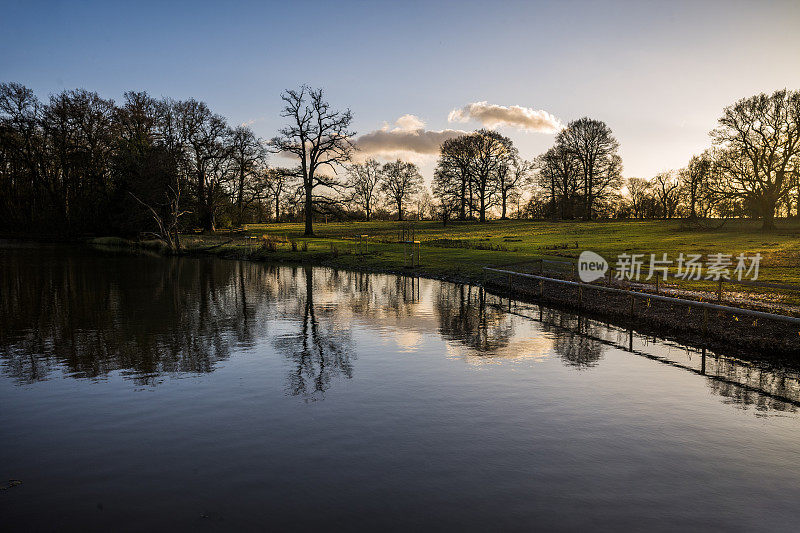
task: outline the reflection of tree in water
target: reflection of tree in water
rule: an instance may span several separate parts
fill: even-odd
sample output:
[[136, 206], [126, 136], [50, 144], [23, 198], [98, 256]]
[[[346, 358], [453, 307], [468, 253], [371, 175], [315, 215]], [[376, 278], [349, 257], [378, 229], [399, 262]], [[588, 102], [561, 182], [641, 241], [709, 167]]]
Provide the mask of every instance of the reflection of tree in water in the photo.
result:
[[189, 260], [144, 256], [79, 254], [75, 250], [36, 249], [4, 249], [0, 261], [2, 299], [0, 303], [0, 354], [5, 372], [22, 383], [45, 379], [57, 367], [76, 377], [95, 378], [120, 369], [139, 383], [154, 383], [162, 373], [212, 371], [217, 361], [228, 358], [231, 344], [252, 345], [259, 323], [255, 316], [271, 300], [263, 279], [270, 274], [263, 267], [217, 260]]
[[[335, 311], [328, 309], [316, 310], [314, 302], [314, 270], [310, 267], [303, 268], [305, 291], [304, 295], [298, 290], [297, 299], [302, 309], [294, 315], [303, 317], [298, 322], [299, 332], [278, 337], [275, 341], [276, 348], [290, 359], [295, 364], [288, 377], [289, 392], [293, 395], [299, 395], [311, 400], [319, 399], [329, 387], [332, 379], [340, 374], [350, 379], [353, 374], [352, 360], [355, 358], [349, 329], [342, 328], [340, 322], [335, 319]], [[323, 281], [323, 286], [329, 289], [337, 287], [338, 275], [334, 270]]]
[[507, 346], [514, 332], [512, 323], [504, 312], [496, 306], [487, 305], [486, 294], [482, 289], [464, 285], [442, 284], [434, 302], [434, 307], [438, 318], [440, 334], [448, 340], [455, 341], [484, 355], [491, 355], [498, 350]]
[[600, 326], [578, 316], [564, 314], [554, 309], [543, 309], [542, 324], [543, 330], [550, 333], [554, 340], [553, 349], [561, 358], [565, 365], [581, 370], [596, 367], [603, 355], [604, 343], [589, 337], [597, 337], [601, 335]]
[[737, 406], [743, 409], [753, 408], [759, 411], [773, 410], [787, 412], [795, 412], [798, 408], [793, 404], [779, 398], [800, 402], [800, 382], [796, 376], [790, 376], [783, 373], [743, 364], [735, 360], [722, 357], [707, 357], [706, 375], [712, 376], [706, 381], [710, 390], [724, 399], [723, 401]]

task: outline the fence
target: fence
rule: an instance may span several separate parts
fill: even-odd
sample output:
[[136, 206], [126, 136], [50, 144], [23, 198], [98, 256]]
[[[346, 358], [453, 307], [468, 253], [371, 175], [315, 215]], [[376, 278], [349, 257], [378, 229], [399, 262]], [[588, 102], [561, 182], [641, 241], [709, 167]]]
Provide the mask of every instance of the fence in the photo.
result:
[[[651, 290], [656, 294], [663, 292], [671, 292], [675, 294], [714, 294], [718, 303], [724, 302], [725, 286], [734, 286], [770, 290], [771, 296], [776, 290], [789, 292], [794, 299], [800, 299], [800, 285], [760, 281], [731, 279], [723, 276], [716, 280], [695, 280], [682, 278], [670, 273], [655, 275], [652, 284], [645, 281], [624, 281], [612, 277], [614, 270], [609, 267], [604, 281], [606, 285], [621, 284], [625, 283], [630, 291], [637, 287], [644, 292]], [[517, 272], [536, 273], [543, 276], [549, 273], [577, 280], [577, 263], [572, 261], [543, 259], [535, 259], [527, 263], [513, 265], [506, 268]], [[745, 296], [755, 303], [759, 302], [759, 293], [748, 292]], [[670, 280], [681, 285], [668, 286], [666, 281]], [[796, 312], [800, 312], [800, 305], [794, 305]], [[776, 305], [773, 301], [770, 305]]]
[[484, 271], [508, 276], [507, 290], [514, 291], [513, 278], [521, 278], [539, 281], [540, 297], [544, 289], [544, 283], [549, 283], [577, 288], [577, 307], [583, 307], [584, 291], [589, 290], [625, 295], [630, 298], [632, 315], [634, 311], [635, 298], [667, 302], [671, 304], [679, 304], [704, 310], [704, 329], [707, 329], [707, 310], [713, 310], [733, 314], [782, 322], [800, 326], [800, 317], [796, 317], [754, 310], [674, 297], [591, 283], [587, 283], [518, 272], [509, 270], [485, 267]]
[[[744, 391], [753, 392], [769, 400], [773, 400], [790, 405], [792, 410], [800, 406], [800, 375], [795, 371], [780, 371], [755, 363], [710, 352], [705, 347], [696, 348], [671, 342], [665, 339], [654, 337], [660, 343], [650, 342], [648, 336], [637, 334], [631, 328], [621, 328], [604, 321], [590, 320], [576, 316], [576, 322], [547, 320], [543, 315], [541, 306], [516, 305], [513, 310], [506, 310], [501, 303], [488, 303], [507, 313], [540, 323], [545, 326], [581, 336], [606, 346], [623, 350], [674, 367], [700, 375], [719, 383], [736, 387]], [[654, 349], [658, 344], [679, 350], [662, 350], [659, 354]], [[596, 324], [603, 328], [598, 331], [586, 326]], [[602, 335], [601, 331], [618, 334], [616, 339], [609, 335]], [[740, 394], [736, 394], [737, 400], [748, 400]], [[684, 353], [686, 357], [678, 358], [676, 353]], [[539, 311], [531, 314], [524, 311]], [[577, 327], [568, 327], [575, 323]], [[692, 356], [697, 356], [696, 362]], [[749, 399], [755, 403], [755, 399]]]

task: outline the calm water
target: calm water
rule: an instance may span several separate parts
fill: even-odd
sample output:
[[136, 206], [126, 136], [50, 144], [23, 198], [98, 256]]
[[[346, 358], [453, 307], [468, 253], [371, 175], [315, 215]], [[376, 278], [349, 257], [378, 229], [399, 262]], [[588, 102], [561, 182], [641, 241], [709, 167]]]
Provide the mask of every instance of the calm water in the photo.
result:
[[0, 520], [6, 530], [57, 530], [401, 529], [522, 530], [541, 529], [668, 530], [703, 529], [796, 531], [800, 515], [800, 382], [793, 368], [766, 368], [719, 354], [707, 354], [533, 305], [510, 303], [471, 287], [426, 280], [217, 260], [175, 259], [5, 244], [0, 253], [0, 483]]

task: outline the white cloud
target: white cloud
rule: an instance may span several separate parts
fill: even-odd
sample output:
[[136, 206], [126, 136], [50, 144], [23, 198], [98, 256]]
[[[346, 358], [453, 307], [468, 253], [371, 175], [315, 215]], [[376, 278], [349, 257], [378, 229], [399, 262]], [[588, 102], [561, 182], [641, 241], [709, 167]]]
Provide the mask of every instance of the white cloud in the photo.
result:
[[418, 117], [407, 113], [396, 120], [393, 129], [387, 123], [380, 129], [359, 136], [355, 141], [360, 153], [366, 156], [383, 157], [391, 158], [401, 155], [415, 154], [421, 156], [437, 155], [443, 141], [469, 132], [451, 129], [437, 130], [425, 130], [425, 123]]
[[448, 122], [467, 122], [471, 120], [479, 122], [484, 126], [491, 128], [502, 126], [510, 126], [529, 131], [544, 133], [557, 133], [565, 126], [553, 115], [543, 110], [537, 110], [530, 108], [518, 106], [500, 106], [483, 101], [468, 104], [461, 108], [452, 110], [448, 117]]
[[416, 130], [424, 128], [425, 124], [420, 118], [414, 115], [406, 114], [397, 119], [395, 123], [397, 129], [404, 130]]

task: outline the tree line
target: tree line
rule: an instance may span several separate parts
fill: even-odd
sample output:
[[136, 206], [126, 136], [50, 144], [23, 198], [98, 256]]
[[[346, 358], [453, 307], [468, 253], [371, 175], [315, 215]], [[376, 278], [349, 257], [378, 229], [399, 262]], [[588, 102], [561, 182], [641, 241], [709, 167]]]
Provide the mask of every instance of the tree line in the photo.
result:
[[582, 212], [582, 218], [590, 219], [596, 216], [608, 218], [753, 218], [762, 220], [764, 229], [773, 229], [775, 216], [800, 217], [800, 91], [779, 90], [771, 94], [761, 94], [743, 99], [725, 108], [716, 128], [711, 133], [712, 147], [692, 157], [684, 168], [661, 172], [649, 180], [639, 177], [621, 178], [621, 161], [617, 154], [618, 144], [605, 124], [587, 118], [571, 123], [557, 135], [555, 145], [536, 160], [537, 178], [525, 210], [529, 217], [570, 219]]
[[[745, 98], [726, 108], [711, 135], [712, 147], [691, 159], [685, 168], [662, 172], [650, 179], [624, 177], [618, 142], [605, 122], [586, 117], [571, 122], [556, 135], [553, 147], [530, 161], [522, 158], [510, 138], [486, 128], [443, 141], [429, 190], [424, 183], [418, 167], [411, 161], [362, 159], [354, 142], [351, 111], [333, 109], [320, 90], [305, 86], [282, 93], [284, 125], [271, 140], [259, 139], [248, 126], [233, 126], [201, 101], [152, 97], [144, 92], [126, 92], [120, 104], [83, 89], [63, 91], [41, 102], [30, 89], [14, 82], [0, 84], [0, 230], [17, 233], [153, 235], [178, 249], [182, 232], [192, 229], [207, 231], [255, 222], [305, 221], [305, 235], [313, 235], [314, 219], [383, 219], [428, 218], [484, 221], [496, 217], [556, 219], [749, 217], [762, 219], [765, 228], [773, 228], [775, 216], [800, 216], [800, 92], [784, 90]], [[297, 163], [287, 168], [269, 165], [270, 154], [288, 156]]]

